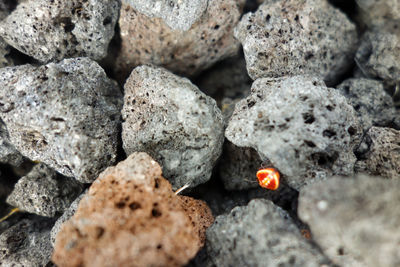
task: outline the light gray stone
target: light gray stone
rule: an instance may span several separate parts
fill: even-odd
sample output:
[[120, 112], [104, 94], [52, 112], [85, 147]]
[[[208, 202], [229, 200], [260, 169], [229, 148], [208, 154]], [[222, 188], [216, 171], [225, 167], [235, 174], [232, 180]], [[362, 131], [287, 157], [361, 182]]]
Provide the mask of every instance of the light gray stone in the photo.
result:
[[62, 216], [59, 217], [55, 223], [51, 230], [51, 243], [54, 248], [54, 246], [56, 237], [62, 226], [64, 222], [65, 222], [71, 218], [75, 213], [78, 208], [80, 200], [85, 196], [88, 191], [87, 189], [86, 191], [79, 195], [71, 204], [68, 209], [66, 209]]
[[269, 0], [260, 5], [255, 13], [248, 13], [244, 15], [235, 30], [235, 36], [242, 44], [250, 77], [254, 80], [263, 77], [280, 77], [288, 75], [308, 74], [321, 76], [328, 85], [334, 84], [343, 73], [351, 67], [353, 55], [357, 48], [357, 34], [355, 25], [340, 11], [332, 6], [325, 0], [285, 0], [281, 1]]
[[48, 219], [37, 217], [33, 217], [30, 219], [24, 219], [3, 232], [0, 236], [0, 260], [1, 266], [42, 267], [49, 263], [52, 252], [52, 247], [50, 241], [50, 232], [51, 228], [54, 223], [53, 219]]
[[396, 110], [393, 100], [389, 94], [385, 90], [382, 82], [375, 80], [362, 78], [358, 79], [353, 78], [344, 81], [339, 85], [337, 87], [341, 94], [345, 96], [350, 104], [353, 106], [359, 118], [364, 130], [368, 129], [372, 126], [393, 126], [400, 129], [400, 124], [396, 125], [400, 120], [400, 111]]
[[299, 230], [286, 212], [269, 201], [257, 199], [250, 202], [247, 206], [234, 208], [229, 214], [218, 216], [213, 224], [207, 231], [207, 238], [206, 242], [208, 254], [216, 266], [319, 266], [329, 263], [326, 257], [320, 253], [318, 249], [312, 245], [301, 235]]
[[253, 84], [250, 96], [237, 103], [235, 109], [225, 133], [227, 139], [239, 147], [251, 147], [257, 150], [262, 160], [268, 159], [284, 176], [283, 181], [293, 187], [298, 189], [310, 180], [323, 178], [332, 173], [346, 175], [352, 174], [356, 159], [353, 150], [360, 142], [362, 131], [354, 110], [337, 90], [331, 88], [327, 88], [322, 80], [306, 76], [295, 76], [276, 79], [265, 78], [256, 80]]
[[151, 18], [155, 17], [158, 18], [162, 18], [165, 23], [172, 29], [176, 30], [185, 31], [189, 30], [191, 27], [203, 14], [206, 11], [209, 0], [192, 0], [188, 1], [174, 0], [155, 0], [151, 1], [145, 0], [122, 0], [127, 4], [128, 4], [143, 14]]
[[44, 164], [39, 163], [25, 176], [19, 179], [10, 195], [7, 198], [7, 203], [24, 211], [47, 217], [54, 217], [64, 212], [76, 197], [80, 194], [83, 189], [83, 185], [78, 182], [73, 178], [63, 177]]
[[31, 0], [19, 4], [15, 10], [3, 21], [0, 24], [0, 35], [8, 43], [22, 52], [42, 62], [57, 61], [69, 57], [87, 56], [93, 59], [98, 60], [106, 56], [108, 45], [114, 34], [114, 27], [117, 21], [119, 12], [120, 4], [120, 0], [90, 0], [86, 1], [76, 0], [57, 0], [53, 1], [41, 0]]
[[358, 9], [359, 20], [364, 24], [369, 27], [376, 26], [381, 26], [385, 24], [389, 20], [400, 20], [400, 2], [397, 0], [356, 0], [357, 5]]
[[0, 118], [0, 163], [6, 164], [10, 164], [14, 166], [18, 166], [22, 164], [24, 160], [23, 156], [18, 152], [12, 143], [10, 143], [9, 136], [5, 125], [3, 121]]
[[355, 167], [358, 172], [366, 172], [375, 175], [379, 175], [387, 178], [396, 179], [400, 179], [400, 131], [394, 129], [381, 127], [371, 127], [363, 138], [363, 140], [357, 150], [359, 160], [357, 162]]
[[399, 224], [400, 218], [400, 196], [399, 192], [400, 186], [400, 180], [387, 180], [376, 177], [359, 176], [352, 178], [335, 177], [303, 187], [300, 193], [298, 216], [310, 226], [313, 238], [327, 256], [340, 266], [385, 266], [392, 267], [399, 266], [400, 260], [399, 244], [400, 240]]
[[103, 69], [95, 62], [87, 58], [69, 59], [39, 67], [28, 65], [0, 69], [0, 117], [6, 125], [10, 136], [10, 140], [20, 153], [34, 161], [40, 161], [48, 165], [64, 175], [73, 177], [82, 182], [92, 182], [102, 170], [115, 162], [120, 121], [120, 109], [122, 105], [122, 96], [116, 83], [108, 79]]
[[123, 148], [128, 155], [136, 151], [143, 151], [149, 154], [162, 165], [164, 177], [168, 179], [175, 189], [187, 184], [192, 187], [205, 182], [210, 178], [213, 166], [221, 153], [223, 141], [223, 122], [221, 113], [214, 100], [203, 93], [187, 79], [175, 75], [162, 68], [147, 66], [142, 66], [136, 68], [131, 74], [125, 86], [124, 106], [122, 112], [123, 119], [122, 132]]

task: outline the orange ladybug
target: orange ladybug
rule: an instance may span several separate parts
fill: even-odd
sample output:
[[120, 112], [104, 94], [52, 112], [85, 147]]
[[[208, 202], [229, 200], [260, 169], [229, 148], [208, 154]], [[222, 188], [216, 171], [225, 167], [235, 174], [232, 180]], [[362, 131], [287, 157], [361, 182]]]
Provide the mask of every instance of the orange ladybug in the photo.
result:
[[256, 175], [258, 179], [260, 187], [267, 188], [267, 189], [274, 190], [278, 189], [279, 185], [280, 175], [278, 171], [276, 169], [272, 168], [263, 168], [258, 171]]

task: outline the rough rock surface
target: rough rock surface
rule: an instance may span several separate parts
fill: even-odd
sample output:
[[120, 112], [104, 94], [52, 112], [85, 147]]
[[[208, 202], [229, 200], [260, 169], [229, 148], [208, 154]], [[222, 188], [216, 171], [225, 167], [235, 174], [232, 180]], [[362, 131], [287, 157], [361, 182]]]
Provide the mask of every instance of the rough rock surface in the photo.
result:
[[313, 238], [328, 257], [341, 266], [399, 266], [400, 260], [400, 253], [398, 246], [400, 239], [400, 233], [398, 229], [398, 223], [400, 219], [400, 196], [399, 192], [400, 180], [387, 180], [363, 176], [359, 176], [355, 178], [342, 178], [338, 177], [315, 183], [303, 188], [300, 194], [298, 214], [300, 218], [310, 226]]
[[397, 0], [355, 0], [359, 8], [359, 17], [362, 22], [368, 26], [381, 26], [385, 24], [389, 20], [400, 20], [400, 2]]
[[122, 96], [115, 82], [108, 79], [103, 69], [95, 62], [87, 58], [69, 59], [39, 67], [28, 65], [0, 69], [0, 117], [5, 122], [10, 136], [10, 140], [21, 153], [32, 160], [43, 162], [66, 176], [72, 176], [82, 182], [92, 182], [100, 172], [115, 162], [120, 121], [120, 110], [122, 103]]
[[357, 47], [357, 35], [355, 25], [340, 11], [332, 6], [326, 0], [285, 0], [281, 1], [271, 0], [263, 3], [256, 12], [244, 15], [235, 30], [235, 36], [242, 43], [246, 59], [248, 72], [251, 78], [256, 79], [262, 77], [278, 77], [302, 74], [319, 75], [329, 85], [335, 83], [340, 76], [351, 66], [353, 55]]
[[22, 52], [33, 57], [42, 62], [46, 62], [54, 60], [61, 60], [68, 57], [86, 56], [96, 60], [98, 60], [106, 56], [108, 45], [114, 33], [114, 27], [117, 21], [120, 5], [120, 1], [101, 0], [90, 0], [86, 1], [76, 0], [58, 0], [54, 1], [40, 0], [32, 0], [21, 3], [17, 7], [5, 20], [0, 23], [0, 35], [8, 43]]
[[15, 185], [13, 190], [7, 199], [7, 203], [24, 211], [42, 216], [53, 217], [64, 212], [75, 198], [81, 193], [83, 186], [73, 178], [64, 177], [56, 173], [55, 171], [44, 164], [38, 163], [29, 173], [29, 174], [19, 179]]
[[22, 164], [24, 160], [23, 156], [16, 149], [12, 143], [10, 143], [9, 136], [5, 125], [3, 121], [0, 118], [0, 163], [6, 164], [10, 164], [14, 166], [18, 166]]
[[143, 14], [151, 18], [162, 18], [166, 25], [167, 25], [173, 30], [187, 31], [203, 14], [206, 11], [209, 0], [193, 0], [189, 1], [173, 0], [157, 0], [153, 1], [143, 0], [124, 0], [122, 1], [131, 6], [138, 11]]
[[[14, 65], [13, 62], [8, 56], [10, 52], [10, 48], [4, 40], [0, 37], [0, 68]], [[12, 3], [9, 3], [3, 0], [4, 1], [0, 1], [0, 21], [7, 17], [9, 15], [10, 7], [11, 9], [10, 4]]]
[[284, 176], [284, 180], [291, 186], [298, 189], [313, 178], [321, 178], [332, 173], [347, 175], [352, 174], [356, 158], [353, 152], [354, 147], [359, 144], [362, 131], [353, 108], [347, 102], [335, 89], [327, 88], [322, 80], [306, 76], [296, 76], [287, 78], [273, 79], [264, 78], [256, 80], [253, 84], [250, 96], [236, 104], [234, 113], [225, 132], [225, 136], [235, 145], [243, 147], [252, 147], [257, 150], [262, 160], [268, 159]]
[[396, 110], [393, 100], [389, 94], [385, 91], [383, 83], [379, 81], [365, 78], [356, 79], [349, 79], [337, 86], [337, 89], [346, 97], [348, 101], [354, 108], [359, 118], [364, 130], [368, 129], [372, 126], [393, 126], [400, 129], [400, 125], [395, 125], [400, 122], [400, 111]]
[[163, 175], [172, 183], [174, 190], [188, 183], [192, 187], [209, 180], [213, 167], [221, 152], [223, 141], [223, 122], [221, 114], [214, 100], [203, 93], [187, 79], [179, 77], [162, 68], [147, 66], [142, 66], [136, 68], [131, 74], [125, 86], [124, 105], [122, 112], [123, 119], [122, 132], [123, 148], [128, 155], [136, 151], [143, 151], [148, 153], [163, 166]]
[[54, 247], [56, 237], [62, 226], [64, 222], [68, 221], [75, 213], [78, 208], [78, 206], [83, 197], [87, 194], [88, 190], [86, 190], [86, 191], [79, 195], [64, 212], [63, 215], [58, 218], [51, 230], [51, 242]]
[[367, 77], [378, 78], [390, 82], [400, 82], [400, 22], [387, 23], [386, 27], [375, 28], [365, 33], [361, 41], [361, 43], [357, 51], [355, 59], [359, 67]]
[[106, 169], [92, 185], [87, 195], [80, 201], [78, 209], [72, 218], [63, 225], [56, 238], [55, 249], [52, 259], [57, 266], [124, 266], [134, 263], [138, 266], [174, 266], [183, 265], [189, 261], [198, 251], [201, 238], [197, 230], [202, 228], [191, 224], [202, 221], [192, 217], [193, 213], [186, 213], [179, 196], [174, 194], [168, 181], [161, 176], [161, 167], [145, 153], [133, 153], [124, 161], [120, 162], [117, 166]]
[[1, 266], [19, 266], [40, 267], [45, 266], [50, 260], [52, 249], [50, 241], [50, 231], [51, 227], [54, 222], [52, 219], [47, 219], [38, 217], [34, 217], [30, 219], [25, 219], [10, 227], [0, 235], [0, 262]]
[[[122, 82], [125, 80], [133, 68], [140, 65], [151, 63], [157, 65], [163, 66], [175, 73], [181, 74], [185, 76], [190, 76], [196, 74], [224, 58], [236, 54], [239, 48], [239, 42], [233, 38], [233, 29], [239, 20], [240, 13], [237, 0], [209, 0], [206, 9], [188, 31], [172, 30], [161, 18], [151, 18], [139, 12], [129, 5], [123, 4], [121, 10], [119, 22], [121, 33], [121, 49], [118, 57], [116, 60], [116, 74]], [[195, 1], [172, 1], [183, 3], [191, 3]], [[187, 17], [186, 13], [181, 16]], [[176, 18], [171, 18], [171, 20], [176, 20]]]
[[356, 150], [360, 154], [359, 159], [356, 164], [356, 170], [360, 172], [364, 171], [374, 175], [378, 175], [389, 178], [395, 178], [400, 179], [400, 131], [391, 128], [371, 127], [364, 137], [360, 147]]
[[234, 208], [228, 215], [222, 215], [217, 217], [214, 223], [207, 231], [207, 250], [209, 255], [216, 266], [320, 266], [328, 261], [322, 254], [305, 239], [301, 236], [300, 232], [289, 216], [286, 212], [269, 201], [256, 199], [250, 202], [247, 206]]

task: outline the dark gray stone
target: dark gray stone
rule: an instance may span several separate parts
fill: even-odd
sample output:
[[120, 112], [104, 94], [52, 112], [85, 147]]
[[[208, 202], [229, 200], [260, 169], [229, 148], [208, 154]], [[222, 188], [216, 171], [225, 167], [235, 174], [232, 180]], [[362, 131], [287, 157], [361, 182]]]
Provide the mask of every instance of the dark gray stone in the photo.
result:
[[248, 13], [244, 15], [235, 30], [235, 36], [242, 44], [250, 77], [254, 80], [263, 77], [278, 77], [303, 74], [318, 75], [329, 84], [337, 82], [338, 78], [351, 67], [353, 55], [357, 48], [357, 34], [355, 25], [339, 10], [331, 6], [326, 0], [284, 0], [280, 1], [274, 0], [268, 0], [261, 4], [255, 13]]
[[148, 153], [162, 165], [164, 175], [171, 183], [174, 190], [188, 183], [192, 187], [209, 180], [213, 167], [221, 153], [223, 141], [223, 122], [221, 114], [214, 100], [203, 93], [187, 79], [175, 75], [162, 68], [147, 66], [142, 66], [135, 69], [131, 74], [125, 86], [124, 106], [122, 112], [123, 119], [122, 132], [123, 148], [128, 155], [136, 151], [143, 151]]
[[24, 211], [48, 217], [53, 217], [64, 212], [70, 205], [73, 200], [80, 194], [84, 186], [72, 178], [65, 177], [58, 175], [55, 171], [44, 164], [39, 163], [25, 176], [19, 179], [10, 195], [7, 198], [7, 203]]
[[52, 247], [50, 241], [50, 231], [54, 221], [54, 220], [37, 217], [33, 217], [30, 219], [24, 219], [3, 232], [0, 236], [0, 260], [1, 266], [13, 266], [36, 267], [42, 267], [49, 263], [52, 252]]
[[394, 125], [398, 122], [400, 122], [400, 112], [395, 108], [393, 100], [389, 94], [385, 90], [382, 82], [370, 79], [361, 78], [359, 79], [348, 79], [336, 87], [340, 92], [340, 93], [346, 97], [348, 101], [354, 108], [360, 121], [364, 130], [368, 129], [372, 126], [394, 126], [400, 129], [400, 125]]
[[364, 24], [369, 27], [378, 26], [382, 26], [390, 20], [400, 20], [400, 5], [398, 0], [356, 0], [358, 8], [358, 20]]
[[207, 231], [207, 238], [206, 242], [208, 254], [216, 266], [318, 266], [329, 263], [326, 257], [319, 252], [319, 250], [310, 243], [301, 235], [299, 230], [285, 211], [274, 205], [271, 201], [258, 199], [250, 202], [247, 206], [234, 208], [229, 214], [218, 216], [213, 224]]
[[349, 178], [335, 177], [303, 187], [300, 193], [298, 216], [310, 226], [313, 238], [327, 256], [340, 266], [387, 266], [392, 267], [399, 266], [400, 260], [399, 248], [400, 238], [399, 224], [400, 218], [400, 196], [399, 192], [400, 186], [400, 180], [389, 180], [376, 177], [361, 176]]
[[8, 43], [22, 52], [42, 62], [47, 62], [72, 57], [86, 56], [96, 60], [98, 60], [106, 56], [108, 45], [114, 34], [114, 27], [117, 21], [120, 7], [120, 0], [90, 0], [86, 1], [76, 0], [57, 0], [53, 1], [41, 0], [32, 0], [21, 3], [17, 7], [5, 20], [0, 23], [0, 35]]
[[297, 189], [298, 189], [310, 180], [323, 178], [332, 173], [346, 175], [352, 174], [356, 159], [353, 150], [360, 142], [362, 131], [354, 110], [337, 90], [331, 88], [327, 88], [322, 80], [306, 76], [296, 76], [278, 79], [271, 79], [265, 78], [256, 80], [253, 84], [250, 96], [236, 104], [235, 110], [229, 122], [225, 135], [231, 142], [240, 147], [251, 147], [257, 150], [262, 160], [269, 160], [281, 173], [283, 177], [282, 181]]
[[71, 176], [82, 182], [92, 182], [102, 170], [115, 162], [120, 121], [120, 109], [122, 105], [122, 96], [116, 83], [108, 79], [103, 69], [95, 62], [87, 58], [69, 59], [39, 67], [28, 65], [0, 69], [0, 117], [6, 124], [10, 138], [16, 149], [31, 160], [43, 162], [66, 176]]

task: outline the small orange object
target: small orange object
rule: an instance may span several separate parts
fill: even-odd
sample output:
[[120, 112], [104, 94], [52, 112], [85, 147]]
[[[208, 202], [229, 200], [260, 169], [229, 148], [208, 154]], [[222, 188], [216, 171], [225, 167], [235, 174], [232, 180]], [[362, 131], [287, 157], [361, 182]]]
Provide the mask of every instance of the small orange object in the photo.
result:
[[260, 186], [271, 190], [275, 190], [278, 189], [279, 185], [280, 176], [279, 172], [276, 169], [272, 168], [265, 168], [261, 169], [256, 173], [259, 183]]

